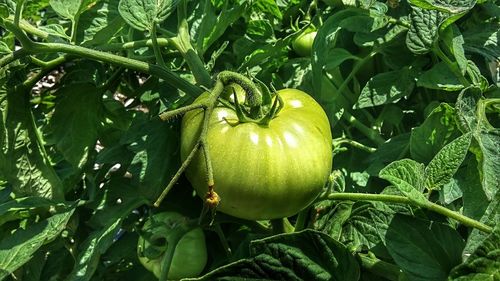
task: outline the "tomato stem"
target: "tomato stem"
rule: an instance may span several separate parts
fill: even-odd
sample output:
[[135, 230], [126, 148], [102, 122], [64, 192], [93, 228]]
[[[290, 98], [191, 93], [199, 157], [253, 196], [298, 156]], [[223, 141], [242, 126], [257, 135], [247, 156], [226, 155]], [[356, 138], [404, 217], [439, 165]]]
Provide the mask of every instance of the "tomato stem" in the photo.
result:
[[409, 198], [403, 196], [393, 195], [378, 194], [360, 193], [332, 193], [327, 196], [328, 199], [333, 200], [340, 200], [363, 201], [378, 201], [390, 203], [406, 204], [428, 209], [435, 212], [455, 220], [469, 227], [473, 227], [486, 233], [491, 233], [492, 229], [491, 227], [473, 219], [451, 210], [447, 208], [432, 202], [428, 201], [424, 204], [420, 204], [415, 201], [410, 200]]
[[294, 225], [293, 227], [287, 218], [280, 218], [278, 219], [274, 219], [270, 221], [271, 223], [272, 229], [274, 234], [289, 233], [295, 232], [294, 231]]
[[263, 99], [262, 94], [260, 90], [255, 83], [245, 76], [241, 74], [230, 71], [223, 71], [218, 74], [217, 78], [225, 85], [229, 85], [231, 83], [235, 83], [241, 86], [245, 90], [246, 96], [246, 102], [250, 108], [261, 107]]
[[182, 174], [187, 168], [189, 164], [192, 160], [196, 154], [202, 142], [198, 141], [186, 159], [176, 173], [167, 186], [162, 192], [154, 204], [155, 207], [159, 207], [161, 203], [165, 197], [172, 188]]

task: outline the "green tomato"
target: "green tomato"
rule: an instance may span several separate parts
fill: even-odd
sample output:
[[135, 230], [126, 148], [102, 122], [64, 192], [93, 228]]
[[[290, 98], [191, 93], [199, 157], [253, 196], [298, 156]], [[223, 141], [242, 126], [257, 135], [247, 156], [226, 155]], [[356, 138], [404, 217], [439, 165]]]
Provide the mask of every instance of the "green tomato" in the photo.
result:
[[311, 55], [312, 47], [315, 38], [317, 33], [316, 31], [311, 31], [313, 32], [306, 32], [302, 34], [301, 34], [292, 42], [292, 46], [294, 50], [297, 54], [301, 56], [306, 57]]
[[[235, 111], [220, 105], [214, 109], [210, 119], [207, 140], [214, 174], [215, 190], [221, 199], [218, 210], [227, 214], [244, 219], [256, 220], [286, 217], [297, 213], [311, 203], [317, 196], [326, 182], [331, 170], [332, 154], [332, 138], [328, 119], [322, 108], [312, 97], [301, 91], [293, 89], [286, 89], [278, 91], [284, 102], [283, 108], [267, 127], [252, 122], [239, 124]], [[203, 110], [189, 111], [183, 118], [181, 130], [181, 157], [184, 161], [199, 138], [203, 116]], [[200, 197], [207, 193], [207, 173], [203, 152], [199, 151], [185, 173]], [[208, 93], [204, 93], [194, 103], [201, 102], [208, 97]]]
[[[146, 269], [150, 271], [159, 279], [162, 268], [162, 263], [168, 244], [180, 229], [186, 229], [187, 218], [178, 213], [172, 212], [163, 212], [151, 216], [145, 223], [142, 229], [142, 234], [138, 241], [137, 252], [139, 260]], [[202, 229], [198, 227], [187, 232], [181, 237], [176, 246], [170, 268], [168, 274], [168, 279], [179, 279], [199, 276], [207, 262], [207, 252], [204, 233]]]

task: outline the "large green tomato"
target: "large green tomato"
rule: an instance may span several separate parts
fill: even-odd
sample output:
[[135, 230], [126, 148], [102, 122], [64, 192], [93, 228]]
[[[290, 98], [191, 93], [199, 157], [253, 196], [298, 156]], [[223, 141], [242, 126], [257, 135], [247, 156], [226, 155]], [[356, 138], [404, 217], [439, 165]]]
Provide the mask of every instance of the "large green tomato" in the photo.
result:
[[[286, 217], [297, 213], [308, 205], [315, 199], [327, 180], [331, 170], [332, 152], [332, 138], [328, 118], [319, 104], [304, 92], [292, 88], [278, 91], [284, 102], [283, 108], [267, 127], [254, 123], [237, 123], [238, 119], [234, 110], [218, 105], [211, 116], [207, 138], [214, 175], [215, 189], [221, 200], [218, 210], [227, 214], [244, 219], [256, 220]], [[197, 141], [200, 132], [203, 115], [203, 110], [195, 110], [187, 113], [182, 119], [181, 144], [181, 159], [185, 159]], [[199, 152], [186, 171], [187, 177], [199, 195], [203, 197], [207, 191], [207, 174], [203, 153]], [[194, 103], [202, 102], [208, 97], [208, 93], [203, 93]]]
[[[139, 260], [143, 266], [154, 274], [159, 279], [162, 268], [162, 263], [168, 243], [172, 241], [175, 230], [186, 225], [187, 218], [178, 213], [172, 212], [163, 212], [151, 216], [145, 223], [142, 229], [142, 234], [138, 241], [137, 252]], [[168, 274], [168, 279], [174, 279], [175, 280], [183, 278], [196, 277], [202, 272], [207, 262], [207, 252], [204, 233], [202, 229], [198, 227], [186, 232], [177, 243], [171, 264]], [[148, 254], [154, 257], [147, 257]]]

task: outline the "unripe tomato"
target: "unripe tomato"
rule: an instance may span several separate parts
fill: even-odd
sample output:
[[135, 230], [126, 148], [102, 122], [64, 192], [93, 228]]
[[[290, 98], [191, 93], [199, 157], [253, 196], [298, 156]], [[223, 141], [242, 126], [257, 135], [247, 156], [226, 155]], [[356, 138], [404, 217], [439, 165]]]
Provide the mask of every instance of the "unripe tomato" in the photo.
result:
[[[235, 110], [218, 105], [210, 118], [207, 139], [214, 174], [215, 190], [221, 198], [218, 210], [227, 214], [244, 219], [256, 220], [286, 217], [297, 213], [311, 203], [321, 190], [331, 171], [332, 151], [332, 138], [328, 119], [322, 108], [312, 97], [301, 91], [293, 89], [286, 89], [278, 91], [284, 102], [284, 106], [275, 118], [270, 121], [268, 127], [251, 122], [247, 123], [239, 123]], [[190, 152], [198, 139], [203, 117], [203, 110], [189, 111], [183, 118], [181, 130], [181, 158], [184, 160]], [[203, 197], [207, 191], [207, 172], [203, 154], [199, 151], [185, 173], [199, 196]], [[209, 93], [203, 93], [194, 103], [202, 102], [208, 97]]]
[[307, 32], [303, 33], [296, 38], [292, 43], [292, 46], [294, 50], [297, 54], [301, 56], [306, 57], [311, 55], [312, 47], [314, 40], [315, 37], [317, 33], [316, 31], [311, 31], [313, 32]]
[[[162, 263], [168, 244], [172, 242], [172, 238], [179, 229], [186, 227], [187, 218], [178, 213], [172, 212], [163, 212], [151, 216], [145, 223], [142, 229], [142, 234], [138, 241], [137, 252], [139, 260], [144, 267], [159, 278], [162, 270]], [[207, 252], [204, 233], [202, 229], [198, 227], [186, 232], [177, 243], [171, 264], [168, 274], [168, 279], [178, 279], [198, 276], [204, 268], [207, 262]]]

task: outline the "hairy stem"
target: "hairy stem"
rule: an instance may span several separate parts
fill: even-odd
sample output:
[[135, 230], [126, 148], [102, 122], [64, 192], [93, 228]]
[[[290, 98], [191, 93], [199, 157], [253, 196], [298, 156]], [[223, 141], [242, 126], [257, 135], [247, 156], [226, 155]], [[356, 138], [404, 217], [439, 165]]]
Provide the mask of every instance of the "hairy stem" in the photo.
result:
[[350, 145], [354, 147], [370, 153], [372, 153], [376, 151], [378, 149], [370, 147], [369, 147], [363, 144], [353, 140], [343, 137], [342, 138], [334, 139], [333, 142], [334, 146], [338, 146], [345, 143]]
[[349, 113], [349, 112], [345, 111], [343, 115], [344, 118], [352, 125], [372, 141], [376, 144], [380, 146], [381, 144], [385, 143], [385, 141], [376, 130], [373, 129], [368, 127], [361, 122], [354, 116]]
[[198, 141], [195, 145], [192, 150], [188, 156], [169, 183], [154, 203], [154, 207], [159, 207], [161, 203], [168, 193], [172, 188], [182, 174], [187, 168], [194, 157], [195, 157], [198, 150], [200, 148], [201, 142]]
[[187, 20], [187, 2], [184, 0], [177, 6], [178, 16], [178, 34], [176, 38], [172, 39], [173, 44], [181, 54], [188, 65], [197, 83], [205, 87], [211, 87], [213, 83], [212, 79], [199, 55], [196, 52], [191, 43], [191, 39], [189, 33], [189, 28]]
[[360, 193], [332, 193], [327, 196], [328, 199], [335, 200], [369, 201], [378, 201], [390, 203], [406, 204], [413, 205], [419, 207], [425, 208], [450, 218], [456, 220], [465, 225], [469, 227], [472, 227], [487, 233], [492, 233], [492, 228], [476, 220], [472, 219], [457, 212], [453, 211], [435, 203], [429, 201], [425, 204], [420, 204], [407, 198], [408, 197], [393, 195], [376, 194]]
[[157, 39], [157, 31], [156, 24], [153, 24], [152, 30], [151, 30], [150, 34], [152, 42], [152, 47], [155, 55], [156, 61], [158, 65], [164, 68], [166, 67], [165, 62], [161, 53], [160, 47], [159, 47]]
[[[117, 66], [149, 74], [163, 79], [174, 87], [179, 89], [192, 96], [195, 97], [204, 92], [201, 88], [180, 77], [176, 74], [168, 69], [157, 65], [151, 64], [109, 53], [74, 45], [59, 43], [36, 43], [30, 40], [22, 30], [8, 21], [4, 21], [5, 27], [14, 34], [26, 50], [23, 54], [26, 55], [29, 53], [34, 54], [45, 53], [64, 53], [108, 63]], [[10, 57], [7, 61], [11, 60]]]
[[[151, 39], [146, 39], [148, 40], [143, 40], [133, 41], [122, 43], [114, 43], [102, 45], [97, 46], [96, 48], [102, 51], [114, 51], [130, 49], [135, 49], [143, 47], [153, 47], [153, 40]], [[167, 47], [172, 45], [171, 39], [169, 38], [157, 38], [157, 43], [156, 43], [158, 47]]]

